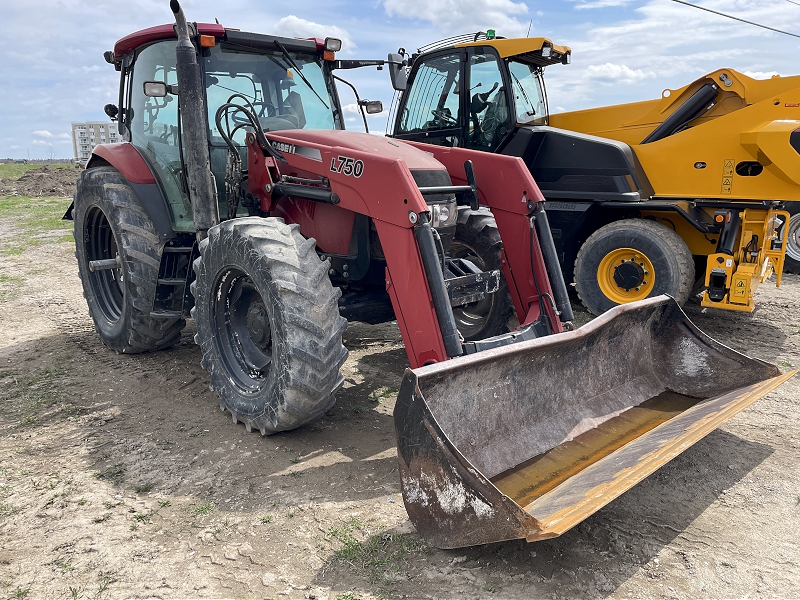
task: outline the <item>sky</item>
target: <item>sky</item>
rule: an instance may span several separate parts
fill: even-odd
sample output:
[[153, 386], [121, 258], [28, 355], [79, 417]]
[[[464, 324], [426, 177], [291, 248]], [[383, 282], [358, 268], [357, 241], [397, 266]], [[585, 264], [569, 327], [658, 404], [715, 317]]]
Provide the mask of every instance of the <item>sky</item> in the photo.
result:
[[[344, 43], [339, 58], [384, 58], [402, 46], [411, 52], [425, 44], [454, 35], [493, 28], [501, 37], [544, 36], [572, 48], [572, 64], [550, 66], [545, 73], [551, 113], [657, 98], [664, 89], [677, 89], [719, 68], [732, 68], [757, 78], [800, 73], [800, 39], [782, 35], [665, 0], [402, 0], [339, 1], [299, 0], [184, 0], [182, 4], [189, 21], [218, 22], [228, 27], [292, 37], [340, 37]], [[4, 25], [0, 48], [0, 158], [69, 158], [72, 154], [70, 121], [104, 120], [103, 105], [117, 102], [118, 74], [101, 56], [124, 34], [172, 20], [167, 0], [0, 0], [0, 20]], [[800, 5], [794, 0], [693, 0], [696, 4], [800, 35]], [[338, 73], [356, 85], [362, 98], [384, 101], [384, 113], [368, 117], [371, 131], [384, 132], [393, 92], [387, 70], [362, 69]], [[348, 129], [364, 130], [351, 91], [342, 85], [339, 89]]]

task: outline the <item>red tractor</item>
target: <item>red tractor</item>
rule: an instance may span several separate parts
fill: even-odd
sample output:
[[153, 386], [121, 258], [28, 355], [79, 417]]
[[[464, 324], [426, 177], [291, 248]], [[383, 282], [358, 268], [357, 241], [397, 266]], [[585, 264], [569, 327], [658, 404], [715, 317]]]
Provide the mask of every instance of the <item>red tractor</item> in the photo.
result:
[[[514, 441], [500, 462], [507, 466], [525, 462], [532, 447], [537, 454], [660, 393], [665, 377], [642, 386], [643, 373], [630, 365], [654, 366], [660, 359], [642, 351], [656, 325], [670, 330], [679, 353], [688, 330], [671, 326], [682, 313], [668, 298], [625, 308], [624, 326], [582, 348], [582, 330], [557, 336], [571, 320], [571, 310], [538, 187], [521, 158], [419, 144], [346, 131], [332, 72], [340, 40], [296, 39], [250, 33], [213, 24], [187, 23], [177, 0], [170, 2], [177, 23], [145, 29], [119, 40], [105, 58], [121, 73], [119, 106], [106, 105], [106, 113], [118, 122], [122, 143], [96, 147], [79, 182], [72, 210], [80, 276], [92, 319], [105, 345], [120, 353], [155, 351], [176, 343], [189, 315], [195, 320], [205, 368], [224, 408], [248, 429], [266, 434], [295, 428], [327, 412], [343, 380], [339, 370], [348, 355], [341, 338], [349, 318], [375, 324], [397, 319], [417, 385], [404, 384], [395, 412], [407, 506], [420, 501], [420, 488], [434, 494], [439, 476], [418, 477], [430, 464], [425, 444], [451, 443], [432, 421], [421, 393], [432, 380], [446, 382], [451, 364], [459, 383], [438, 410], [443, 422], [462, 426], [472, 441], [496, 454], [507, 436]], [[739, 385], [774, 377], [776, 369], [704, 343], [695, 350], [707, 353], [710, 367], [700, 373], [697, 399], [730, 387], [726, 377], [715, 378], [714, 363], [742, 364]], [[557, 399], [529, 414], [520, 408], [535, 405], [531, 390], [547, 391]], [[552, 352], [540, 362], [527, 348], [545, 337]], [[480, 440], [483, 412], [492, 416], [493, 440]], [[449, 533], [447, 539], [430, 534], [435, 543], [453, 545], [476, 538]], [[608, 500], [636, 482], [630, 478], [609, 488]], [[552, 367], [546, 379], [529, 370], [535, 364]], [[456, 473], [459, 450], [444, 454]], [[713, 414], [733, 415], [730, 401]], [[444, 509], [449, 514], [470, 508], [455, 504]], [[508, 332], [512, 311], [521, 325]], [[502, 351], [512, 348], [515, 356], [507, 362]], [[509, 538], [507, 520], [499, 535]]]

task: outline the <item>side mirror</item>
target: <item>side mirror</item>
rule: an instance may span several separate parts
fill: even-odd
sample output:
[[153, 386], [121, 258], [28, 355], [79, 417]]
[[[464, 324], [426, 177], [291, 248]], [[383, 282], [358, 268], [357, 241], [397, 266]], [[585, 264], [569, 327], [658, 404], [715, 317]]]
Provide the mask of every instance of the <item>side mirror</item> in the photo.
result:
[[388, 61], [389, 73], [392, 85], [395, 90], [400, 91], [406, 90], [407, 85], [407, 73], [404, 65], [405, 61], [403, 55], [398, 53], [390, 53], [388, 56]]
[[165, 97], [169, 94], [177, 95], [178, 91], [177, 86], [172, 85], [168, 85], [164, 82], [150, 81], [145, 81], [143, 84], [144, 95], [148, 97], [156, 97], [158, 98]]
[[106, 104], [104, 107], [104, 112], [112, 121], [116, 121], [118, 116], [119, 110], [117, 106], [113, 104]]
[[381, 101], [376, 101], [362, 100], [361, 103], [365, 109], [368, 114], [378, 114], [383, 112], [383, 106]]

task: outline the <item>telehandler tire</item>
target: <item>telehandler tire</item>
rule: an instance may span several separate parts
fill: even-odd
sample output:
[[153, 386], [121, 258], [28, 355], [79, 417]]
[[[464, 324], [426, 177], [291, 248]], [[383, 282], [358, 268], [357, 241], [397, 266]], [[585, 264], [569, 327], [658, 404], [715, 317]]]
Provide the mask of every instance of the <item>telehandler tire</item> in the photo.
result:
[[331, 285], [328, 275], [329, 261], [321, 261], [315, 251], [315, 239], [302, 237], [297, 224], [288, 225], [278, 218], [244, 217], [223, 222], [209, 230], [208, 237], [199, 244], [200, 257], [193, 262], [196, 279], [190, 286], [196, 302], [191, 314], [197, 324], [196, 342], [203, 351], [202, 366], [210, 373], [211, 387], [220, 394], [221, 408], [231, 411], [234, 422], [243, 422], [248, 431], [256, 429], [263, 435], [296, 428], [324, 414], [335, 402], [334, 394], [344, 381], [339, 369], [349, 354], [342, 344], [342, 335], [348, 322], [339, 315], [338, 300], [342, 292]]
[[626, 219], [603, 226], [592, 234], [580, 248], [576, 260], [574, 273], [577, 293], [586, 308], [595, 315], [600, 315], [614, 306], [663, 294], [671, 295], [681, 306], [688, 300], [693, 286], [695, 269], [692, 255], [683, 239], [674, 231], [666, 226], [650, 220], [640, 219]]
[[784, 265], [784, 272], [796, 274], [800, 274], [800, 202], [786, 202], [786, 209], [790, 214], [790, 220], [786, 229], [787, 240], [786, 253]]
[[[150, 316], [158, 276], [163, 244], [153, 223], [124, 177], [114, 167], [97, 167], [85, 170], [78, 181], [74, 201], [74, 234], [79, 273], [88, 307], [96, 329], [105, 345], [119, 353], [137, 353], [163, 349], [178, 343], [185, 319], [155, 319]], [[115, 259], [118, 255], [120, 267], [114, 269], [90, 271], [89, 261]]]
[[[495, 220], [491, 213], [484, 209], [474, 212], [467, 208], [460, 208], [455, 235], [450, 247], [449, 255], [453, 258], [465, 258], [484, 271], [500, 269], [502, 242]], [[484, 339], [508, 332], [508, 323], [513, 313], [513, 306], [505, 277], [501, 275], [499, 288], [495, 293], [482, 300], [460, 307], [454, 307], [453, 311], [458, 329], [467, 341]]]

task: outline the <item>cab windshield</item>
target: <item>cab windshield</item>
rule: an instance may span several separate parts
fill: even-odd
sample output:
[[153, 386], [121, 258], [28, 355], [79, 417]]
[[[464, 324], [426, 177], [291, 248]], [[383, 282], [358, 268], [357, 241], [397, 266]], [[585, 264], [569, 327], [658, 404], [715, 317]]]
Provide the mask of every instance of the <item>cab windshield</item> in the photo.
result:
[[[222, 139], [215, 120], [217, 109], [235, 94], [243, 95], [254, 109], [265, 131], [272, 131], [292, 129], [336, 129], [338, 120], [332, 110], [336, 105], [329, 92], [320, 58], [317, 54], [289, 52], [292, 60], [288, 60], [279, 49], [273, 51], [250, 51], [222, 44], [213, 48], [205, 59], [205, 79], [207, 91], [207, 102], [212, 139]], [[235, 143], [242, 144], [246, 128], [239, 128], [234, 137]], [[237, 121], [243, 121], [245, 116], [231, 112], [229, 117]], [[240, 98], [233, 98], [233, 103], [244, 104]]]
[[516, 120], [519, 125], [547, 125], [549, 120], [546, 97], [541, 72], [541, 68], [527, 63], [511, 60], [509, 66], [516, 108]]

